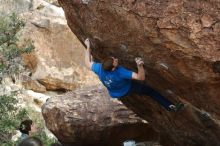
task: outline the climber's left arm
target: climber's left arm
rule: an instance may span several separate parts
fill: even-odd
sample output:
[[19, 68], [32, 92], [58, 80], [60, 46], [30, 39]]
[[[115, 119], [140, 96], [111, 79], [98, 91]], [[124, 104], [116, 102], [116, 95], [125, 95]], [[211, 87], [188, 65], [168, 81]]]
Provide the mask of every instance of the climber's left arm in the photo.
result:
[[85, 62], [86, 68], [87, 66], [90, 70], [92, 66], [92, 65], [94, 62], [93, 63], [93, 58], [91, 54], [90, 43], [89, 39], [87, 38], [84, 43], [85, 43], [85, 44], [87, 48], [85, 51]]

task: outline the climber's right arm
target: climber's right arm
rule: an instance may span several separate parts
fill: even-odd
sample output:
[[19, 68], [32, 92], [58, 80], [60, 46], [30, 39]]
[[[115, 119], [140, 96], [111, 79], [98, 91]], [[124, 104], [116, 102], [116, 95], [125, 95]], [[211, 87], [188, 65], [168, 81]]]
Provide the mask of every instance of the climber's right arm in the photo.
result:
[[133, 72], [132, 75], [132, 79], [144, 81], [142, 80], [145, 80], [145, 71], [143, 66], [144, 64], [143, 60], [140, 58], [136, 58], [135, 60], [137, 64], [138, 72], [139, 73]]

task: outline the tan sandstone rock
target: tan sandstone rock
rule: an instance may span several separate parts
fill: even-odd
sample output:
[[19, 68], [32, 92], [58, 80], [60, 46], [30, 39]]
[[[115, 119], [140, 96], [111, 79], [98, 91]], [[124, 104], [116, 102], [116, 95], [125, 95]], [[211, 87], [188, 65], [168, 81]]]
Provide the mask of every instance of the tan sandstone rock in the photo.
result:
[[[76, 87], [81, 87], [85, 85], [89, 85], [98, 84], [97, 79], [94, 75], [85, 68], [84, 61], [84, 46], [79, 42], [77, 38], [70, 30], [67, 24], [64, 14], [63, 9], [42, 0], [21, 0], [17, 1], [0, 1], [0, 7], [1, 11], [8, 10], [4, 13], [15, 12], [21, 16], [25, 20], [26, 24], [25, 28], [22, 30], [20, 40], [21, 40], [21, 44], [26, 42], [27, 39], [31, 39], [35, 47], [34, 52], [23, 56], [24, 64], [33, 72], [31, 77], [33, 81], [31, 84], [35, 85], [36, 81], [41, 81], [47, 90], [72, 90]], [[40, 92], [44, 90], [39, 89]], [[26, 83], [29, 85], [31, 83]]]
[[28, 89], [32, 90], [36, 92], [46, 92], [46, 87], [41, 84], [37, 81], [36, 80], [32, 80], [30, 76], [26, 75], [22, 75], [22, 85], [23, 85], [25, 89]]

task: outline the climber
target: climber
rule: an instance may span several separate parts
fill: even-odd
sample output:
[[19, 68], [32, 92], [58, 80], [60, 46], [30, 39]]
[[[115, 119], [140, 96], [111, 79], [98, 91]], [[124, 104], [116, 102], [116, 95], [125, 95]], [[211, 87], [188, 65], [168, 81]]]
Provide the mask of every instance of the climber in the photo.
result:
[[169, 111], [178, 111], [182, 106], [182, 104], [175, 105], [170, 101], [164, 97], [159, 93], [150, 87], [141, 83], [137, 82], [136, 80], [142, 81], [145, 80], [145, 71], [143, 66], [144, 64], [143, 60], [140, 58], [136, 58], [135, 60], [137, 64], [138, 72], [138, 73], [129, 70], [123, 67], [118, 65], [118, 59], [114, 57], [108, 57], [104, 59], [102, 63], [98, 63], [94, 62], [92, 58], [89, 39], [87, 38], [84, 42], [87, 48], [85, 52], [85, 63], [87, 67], [97, 74], [100, 80], [107, 89], [109, 93], [112, 98], [120, 98], [128, 95], [132, 93], [136, 93], [137, 94], [150, 96], [165, 108]]

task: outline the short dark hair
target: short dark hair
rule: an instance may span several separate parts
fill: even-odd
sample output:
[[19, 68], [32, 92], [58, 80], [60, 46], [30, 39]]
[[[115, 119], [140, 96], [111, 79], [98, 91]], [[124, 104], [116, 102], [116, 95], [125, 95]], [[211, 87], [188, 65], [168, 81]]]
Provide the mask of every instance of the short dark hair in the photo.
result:
[[107, 57], [109, 58], [104, 59], [102, 63], [102, 66], [105, 71], [110, 71], [114, 68], [113, 64], [113, 60], [114, 61], [112, 57]]
[[33, 121], [29, 119], [27, 120], [25, 120], [21, 122], [19, 129], [20, 132], [25, 134], [29, 135], [29, 131], [31, 131], [31, 126], [33, 123]]
[[43, 146], [43, 145], [42, 141], [38, 138], [34, 137], [29, 137], [25, 139], [17, 146]]

